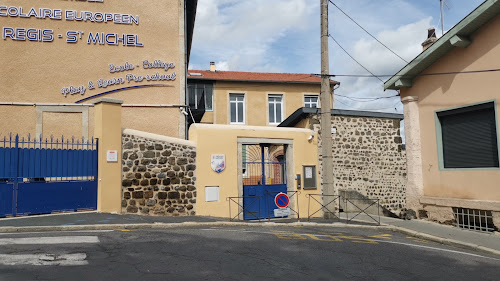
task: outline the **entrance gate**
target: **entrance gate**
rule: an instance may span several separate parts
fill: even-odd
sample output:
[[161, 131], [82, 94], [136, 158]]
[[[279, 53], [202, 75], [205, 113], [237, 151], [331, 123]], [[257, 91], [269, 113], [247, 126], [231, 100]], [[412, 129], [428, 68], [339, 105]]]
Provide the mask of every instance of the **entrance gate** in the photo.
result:
[[277, 208], [275, 205], [274, 198], [280, 192], [287, 193], [285, 148], [284, 145], [268, 144], [259, 144], [245, 145], [244, 143], [242, 152], [243, 160], [243, 169], [242, 173], [243, 181], [243, 218], [246, 220], [256, 219], [275, 218], [273, 210]]
[[97, 140], [71, 139], [54, 140], [53, 138], [44, 141], [28, 138], [21, 138], [17, 135], [13, 137], [0, 139], [0, 217], [11, 216], [41, 214], [55, 212], [85, 210], [92, 210], [97, 208], [97, 169], [98, 157], [97, 150], [98, 144]]

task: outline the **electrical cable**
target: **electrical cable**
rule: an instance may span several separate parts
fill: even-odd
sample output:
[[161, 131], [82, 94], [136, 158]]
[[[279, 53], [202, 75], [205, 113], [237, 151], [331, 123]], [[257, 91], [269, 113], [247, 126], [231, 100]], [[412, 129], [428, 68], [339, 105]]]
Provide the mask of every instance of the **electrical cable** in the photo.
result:
[[[372, 75], [368, 75], [346, 74], [332, 74], [326, 76], [335, 77], [353, 77], [362, 78], [385, 77], [390, 77], [411, 78], [421, 76], [434, 76], [445, 75], [468, 74], [485, 73], [492, 72], [499, 72], [500, 70], [500, 69], [487, 69], [483, 70], [479, 70], [463, 71], [450, 72], [428, 73], [412, 75], [404, 75], [390, 74]], [[321, 76], [321, 74], [312, 74], [310, 75], [317, 76]]]
[[339, 7], [331, 0], [328, 1], [333, 5], [339, 10], [359, 27], [374, 39], [383, 46], [395, 55], [405, 62], [408, 63], [408, 61], [407, 61], [400, 56], [391, 49], [384, 44], [369, 32], [358, 23], [351, 17]]
[[343, 50], [346, 54], [360, 66], [368, 72], [379, 80], [383, 83], [385, 82], [380, 78], [376, 76], [369, 70], [353, 57], [347, 50], [343, 48], [337, 40], [330, 34], [328, 36]]

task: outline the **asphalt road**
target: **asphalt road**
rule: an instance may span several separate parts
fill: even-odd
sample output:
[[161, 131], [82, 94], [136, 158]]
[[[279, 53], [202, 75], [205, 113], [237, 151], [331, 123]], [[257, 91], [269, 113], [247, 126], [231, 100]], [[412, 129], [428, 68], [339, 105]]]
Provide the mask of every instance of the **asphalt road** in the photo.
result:
[[385, 232], [369, 229], [305, 227], [268, 227], [257, 226], [253, 227], [185, 227], [157, 230], [62, 232], [0, 234], [0, 281], [17, 280], [497, 280], [500, 273], [500, 258], [477, 252], [442, 245], [392, 232]]

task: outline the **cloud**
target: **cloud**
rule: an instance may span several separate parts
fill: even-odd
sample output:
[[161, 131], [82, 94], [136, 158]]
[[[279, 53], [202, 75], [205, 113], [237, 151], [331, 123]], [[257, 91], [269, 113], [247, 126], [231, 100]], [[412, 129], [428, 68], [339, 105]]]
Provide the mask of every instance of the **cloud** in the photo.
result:
[[[343, 95], [351, 97], [351, 99], [343, 97], [336, 97], [336, 108], [351, 109], [388, 112], [393, 113], [402, 113], [402, 105], [398, 97], [388, 98], [382, 98], [397, 95], [397, 91], [383, 91], [383, 82], [375, 78], [349, 77], [335, 77], [341, 82], [341, 86], [337, 93]], [[398, 27], [394, 29], [387, 29], [375, 34], [377, 38], [396, 53], [408, 61], [412, 60], [416, 56], [422, 51], [421, 43], [426, 39], [427, 31], [433, 18], [429, 17], [419, 21]], [[407, 64], [392, 53], [371, 37], [363, 37], [354, 42], [349, 49], [352, 56], [373, 73], [377, 75], [390, 75], [394, 74]], [[334, 61], [337, 63], [343, 63], [342, 74], [348, 74], [369, 75], [369, 73], [353, 61], [347, 55], [337, 52], [343, 59]], [[374, 101], [370, 101], [358, 99], [355, 97], [367, 97], [381, 98]], [[381, 80], [386, 80], [390, 77], [385, 77]]]
[[[207, 69], [209, 61], [218, 61], [218, 65], [226, 67], [232, 70], [259, 71], [285, 71], [272, 62], [269, 56], [272, 45], [292, 31], [302, 31], [308, 29], [312, 24], [308, 18], [313, 14], [313, 7], [308, 0], [275, 0], [271, 1], [263, 0], [246, 1], [226, 0], [199, 0], [192, 54], [197, 62], [205, 60], [206, 64], [202, 69]], [[279, 57], [273, 59], [280, 61]]]
[[[412, 60], [417, 55], [422, 51], [421, 43], [427, 38], [427, 31], [433, 18], [429, 17], [417, 22], [402, 26], [394, 30], [385, 30], [379, 33], [376, 37], [387, 46], [388, 46], [397, 54], [408, 62]], [[383, 74], [392, 74], [406, 64], [406, 63], [373, 39], [360, 39], [353, 45], [353, 56], [372, 72], [376, 71]]]

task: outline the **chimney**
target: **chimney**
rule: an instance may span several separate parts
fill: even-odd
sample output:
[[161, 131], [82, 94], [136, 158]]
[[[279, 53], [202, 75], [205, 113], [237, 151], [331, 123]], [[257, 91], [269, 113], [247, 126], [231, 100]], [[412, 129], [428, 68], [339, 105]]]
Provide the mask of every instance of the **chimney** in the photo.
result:
[[210, 71], [212, 72], [216, 72], [216, 69], [215, 62], [210, 62]]
[[438, 40], [436, 36], [435, 28], [429, 28], [428, 31], [428, 36], [426, 40], [421, 44], [423, 48], [423, 52], [424, 51], [428, 48], [435, 42]]

